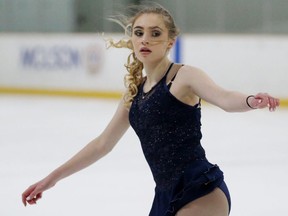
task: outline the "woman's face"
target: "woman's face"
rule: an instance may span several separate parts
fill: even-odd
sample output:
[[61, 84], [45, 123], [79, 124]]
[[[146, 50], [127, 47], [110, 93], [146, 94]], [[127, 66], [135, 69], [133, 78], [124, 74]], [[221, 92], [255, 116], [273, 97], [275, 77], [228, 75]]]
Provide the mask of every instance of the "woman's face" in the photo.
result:
[[132, 39], [133, 48], [137, 58], [143, 63], [156, 62], [162, 59], [167, 56], [168, 50], [172, 47], [174, 40], [170, 39], [168, 35], [168, 30], [161, 15], [150, 13], [144, 14], [139, 16], [134, 23], [132, 30]]

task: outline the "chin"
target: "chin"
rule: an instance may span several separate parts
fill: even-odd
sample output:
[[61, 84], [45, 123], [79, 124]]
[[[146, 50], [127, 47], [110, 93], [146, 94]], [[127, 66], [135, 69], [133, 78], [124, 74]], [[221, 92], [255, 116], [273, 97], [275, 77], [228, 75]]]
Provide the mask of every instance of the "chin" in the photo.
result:
[[138, 60], [143, 63], [147, 63], [152, 62], [150, 61], [152, 60], [147, 57], [140, 56], [136, 58], [138, 59]]

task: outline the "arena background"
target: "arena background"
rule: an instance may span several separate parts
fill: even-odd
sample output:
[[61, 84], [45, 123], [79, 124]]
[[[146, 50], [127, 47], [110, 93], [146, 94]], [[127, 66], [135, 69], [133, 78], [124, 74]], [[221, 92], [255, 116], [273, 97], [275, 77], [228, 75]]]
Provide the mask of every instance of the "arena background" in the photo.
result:
[[[0, 0], [0, 59], [1, 63], [0, 78], [0, 93], [6, 93], [45, 94], [79, 96], [106, 97], [120, 97], [123, 90], [123, 76], [126, 72], [123, 66], [126, 61], [128, 50], [105, 50], [105, 39], [110, 38], [118, 39], [123, 37], [123, 31], [120, 27], [105, 18], [118, 12], [120, 8], [127, 5], [140, 3], [141, 1], [124, 0], [120, 1], [104, 0], [97, 1], [91, 0], [80, 1], [72, 0], [59, 1], [49, 0]], [[270, 1], [266, 0], [244, 0], [240, 1], [232, 0], [211, 0], [177, 1], [158, 1], [171, 11], [181, 32], [177, 45], [171, 53], [171, 59], [202, 68], [207, 73], [220, 85], [226, 88], [243, 91], [248, 94], [259, 92], [268, 92], [282, 99], [282, 106], [287, 105], [288, 93], [288, 77], [286, 72], [288, 68], [288, 17], [287, 12], [288, 2], [283, 0]]]
[[[35, 206], [24, 207], [21, 202], [21, 193], [31, 184], [39, 180], [65, 161], [101, 132], [112, 117], [124, 89], [123, 77], [126, 72], [124, 66], [129, 51], [121, 49], [105, 49], [105, 39], [110, 38], [118, 39], [123, 38], [123, 32], [120, 27], [106, 20], [106, 17], [119, 11], [119, 7], [143, 2], [139, 0], [0, 0], [0, 201], [0, 216], [7, 216], [96, 215], [147, 216], [152, 202], [154, 186], [153, 180], [134, 131], [130, 129], [111, 153], [96, 164], [62, 181], [54, 188], [44, 193], [43, 199]], [[286, 202], [288, 192], [287, 181], [288, 149], [287, 145], [288, 99], [288, 0], [162, 0], [158, 2], [171, 11], [181, 31], [177, 46], [170, 53], [171, 59], [202, 68], [217, 83], [226, 88], [249, 94], [260, 92], [267, 92], [281, 99], [281, 107], [275, 112], [271, 113], [267, 110], [259, 110], [243, 113], [229, 113], [204, 103], [202, 107], [202, 119], [203, 145], [211, 162], [216, 163], [223, 169], [232, 197], [232, 209], [231, 216], [255, 216], [288, 215], [288, 208]]]

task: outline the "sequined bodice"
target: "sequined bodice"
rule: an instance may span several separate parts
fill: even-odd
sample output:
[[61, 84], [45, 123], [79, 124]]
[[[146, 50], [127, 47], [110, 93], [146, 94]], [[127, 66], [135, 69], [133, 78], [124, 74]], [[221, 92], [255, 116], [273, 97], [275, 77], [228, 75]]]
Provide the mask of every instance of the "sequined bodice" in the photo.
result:
[[205, 159], [205, 154], [204, 150], [201, 146], [200, 142], [202, 135], [200, 130], [201, 126], [200, 117], [201, 119], [201, 110], [198, 104], [194, 106], [190, 106], [181, 102], [169, 92], [169, 88], [166, 83], [167, 72], [166, 74], [153, 89], [144, 95], [143, 88], [144, 82], [139, 88], [138, 93], [131, 106], [129, 116], [130, 123], [138, 136], [146, 159], [149, 165], [156, 183], [157, 187], [164, 189], [170, 187], [179, 177], [184, 171], [186, 167], [194, 161], [200, 159]]

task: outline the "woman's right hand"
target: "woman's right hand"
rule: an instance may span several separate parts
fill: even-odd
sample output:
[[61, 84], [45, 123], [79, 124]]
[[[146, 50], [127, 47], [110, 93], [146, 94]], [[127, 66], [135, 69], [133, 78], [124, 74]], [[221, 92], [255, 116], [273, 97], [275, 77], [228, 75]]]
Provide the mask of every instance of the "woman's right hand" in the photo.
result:
[[51, 180], [48, 176], [42, 180], [32, 185], [27, 189], [23, 192], [22, 197], [22, 201], [25, 207], [27, 204], [27, 203], [31, 205], [36, 204], [38, 200], [42, 198], [42, 193], [55, 185]]

